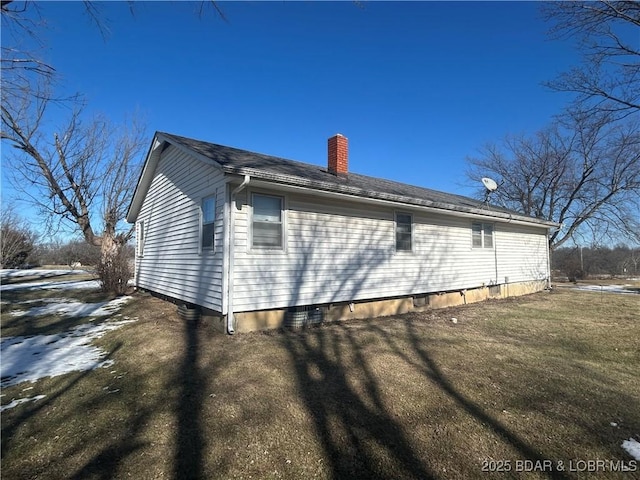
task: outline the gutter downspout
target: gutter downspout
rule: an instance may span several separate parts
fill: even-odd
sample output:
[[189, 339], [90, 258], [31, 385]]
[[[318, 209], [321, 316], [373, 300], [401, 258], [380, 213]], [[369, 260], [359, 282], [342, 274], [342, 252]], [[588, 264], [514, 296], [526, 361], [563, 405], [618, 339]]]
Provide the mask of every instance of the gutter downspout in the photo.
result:
[[547, 229], [546, 237], [546, 241], [547, 263], [547, 288], [549, 291], [552, 287], [551, 272], [551, 253], [549, 241], [550, 239], [550, 229]]
[[244, 175], [244, 179], [242, 183], [231, 192], [230, 199], [230, 215], [229, 228], [230, 232], [229, 239], [227, 283], [227, 297], [228, 301], [227, 314], [227, 330], [228, 334], [233, 335], [235, 332], [235, 322], [233, 310], [234, 264], [235, 230], [235, 205], [236, 195], [248, 185], [251, 179], [249, 175]]
[[495, 277], [495, 285], [499, 285], [500, 283], [499, 278], [498, 280], [499, 268], [498, 263], [497, 240], [497, 236], [496, 231], [495, 224], [493, 224], [493, 241], [494, 255]]

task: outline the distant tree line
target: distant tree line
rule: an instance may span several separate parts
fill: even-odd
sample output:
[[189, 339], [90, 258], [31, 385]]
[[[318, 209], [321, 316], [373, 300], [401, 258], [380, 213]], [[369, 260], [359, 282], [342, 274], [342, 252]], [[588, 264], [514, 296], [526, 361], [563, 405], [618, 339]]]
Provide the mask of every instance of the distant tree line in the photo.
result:
[[16, 214], [12, 208], [5, 208], [0, 211], [0, 266], [3, 268], [15, 268], [28, 263], [33, 251], [36, 240], [36, 236], [27, 223], [20, 216]]
[[571, 282], [591, 277], [610, 276], [631, 277], [640, 275], [640, 247], [631, 248], [625, 245], [619, 245], [612, 248], [604, 246], [580, 247], [565, 247], [557, 249], [552, 252], [552, 269], [568, 277]]
[[[85, 267], [94, 267], [99, 264], [101, 257], [101, 250], [99, 246], [89, 244], [82, 239], [56, 239], [44, 243], [31, 227], [29, 223], [15, 212], [13, 208], [2, 208], [0, 212], [0, 268], [30, 268], [45, 265], [60, 265], [72, 268], [80, 266]], [[134, 257], [134, 246], [126, 245], [124, 252], [128, 264]]]
[[[56, 240], [51, 242], [41, 243], [34, 241], [34, 237], [24, 232], [16, 231], [5, 237], [3, 230], [2, 268], [31, 268], [46, 265], [66, 266], [70, 268], [95, 268], [99, 263], [101, 256], [100, 247], [88, 244], [82, 239], [64, 241]], [[134, 257], [133, 246], [128, 246], [125, 250], [127, 258], [132, 261]], [[11, 241], [3, 241], [8, 238]], [[4, 248], [8, 245], [12, 248]]]

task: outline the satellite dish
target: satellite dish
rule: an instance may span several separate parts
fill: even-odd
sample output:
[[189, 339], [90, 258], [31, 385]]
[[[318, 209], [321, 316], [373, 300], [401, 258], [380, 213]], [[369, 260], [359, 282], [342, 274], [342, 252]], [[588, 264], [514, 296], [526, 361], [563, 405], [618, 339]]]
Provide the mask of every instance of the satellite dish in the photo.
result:
[[490, 178], [485, 177], [481, 179], [481, 180], [488, 192], [492, 192], [496, 190], [498, 187], [497, 183], [492, 179]]

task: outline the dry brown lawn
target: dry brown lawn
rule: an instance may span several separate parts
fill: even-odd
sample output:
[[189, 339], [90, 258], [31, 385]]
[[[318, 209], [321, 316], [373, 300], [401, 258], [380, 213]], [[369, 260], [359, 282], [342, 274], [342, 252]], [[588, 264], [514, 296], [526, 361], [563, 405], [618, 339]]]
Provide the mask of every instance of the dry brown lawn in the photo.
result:
[[[139, 320], [107, 335], [98, 341], [115, 363], [112, 367], [40, 380], [34, 384], [20, 384], [3, 390], [3, 405], [15, 398], [45, 394], [46, 398], [8, 410], [2, 413], [2, 477], [12, 479], [286, 478], [290, 479], [549, 478], [640, 478], [640, 465], [632, 473], [617, 473], [610, 470], [624, 466], [634, 469], [633, 459], [620, 446], [625, 439], [640, 439], [640, 295], [606, 295], [562, 290], [519, 298], [394, 317], [331, 324], [296, 332], [277, 331], [229, 336], [214, 333], [207, 323], [193, 327], [178, 320], [175, 306], [141, 293], [121, 313]], [[589, 473], [588, 461], [606, 461]], [[544, 472], [519, 472], [534, 466], [538, 465]]]

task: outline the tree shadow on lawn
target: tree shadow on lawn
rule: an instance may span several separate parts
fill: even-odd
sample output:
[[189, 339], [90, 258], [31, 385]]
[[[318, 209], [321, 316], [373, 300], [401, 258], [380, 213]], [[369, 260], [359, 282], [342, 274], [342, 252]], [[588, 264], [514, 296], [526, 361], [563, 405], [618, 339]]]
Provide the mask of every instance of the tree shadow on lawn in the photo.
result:
[[[64, 395], [71, 391], [86, 377], [94, 371], [90, 369], [79, 373], [62, 375], [57, 379], [51, 379], [52, 385], [47, 389], [54, 393], [48, 393], [45, 398], [24, 408], [21, 414], [15, 417], [11, 417], [8, 422], [3, 421], [1, 446], [2, 450], [2, 456], [5, 457], [11, 447], [15, 432], [22, 424], [50, 406]], [[101, 362], [111, 360], [114, 355], [121, 349], [123, 343], [117, 343], [101, 360]]]
[[[136, 401], [134, 396], [127, 408], [124, 435], [104, 448], [71, 478], [76, 479], [86, 478], [97, 474], [101, 480], [107, 480], [119, 477], [118, 468], [128, 456], [149, 446], [141, 437], [150, 422], [157, 421], [157, 416], [162, 412], [170, 413], [176, 422], [165, 426], [171, 429], [168, 436], [173, 438], [174, 452], [172, 462], [173, 478], [177, 480], [205, 478], [205, 454], [207, 434], [204, 430], [203, 409], [210, 381], [223, 366], [224, 362], [215, 362], [203, 355], [202, 348], [203, 337], [207, 327], [198, 322], [175, 320], [181, 322], [180, 328], [183, 334], [182, 345], [177, 346], [181, 352], [179, 363], [174, 362], [156, 367], [145, 375], [156, 375], [168, 378], [155, 400], [151, 402]], [[167, 371], [158, 371], [168, 368], [173, 370], [167, 375]], [[140, 378], [140, 382], [144, 384], [148, 378]], [[205, 366], [202, 361], [203, 358], [208, 359]], [[142, 392], [147, 387], [141, 386]]]
[[[132, 330], [118, 330], [99, 343], [114, 342], [103, 360], [113, 359], [123, 346], [121, 357], [112, 368], [72, 373], [44, 380], [40, 390], [47, 395], [44, 399], [23, 405], [6, 416], [3, 412], [2, 445], [3, 459], [11, 452], [11, 459], [5, 465], [21, 479], [45, 475], [49, 478], [99, 478], [103, 480], [122, 477], [124, 471], [143, 476], [169, 468], [165, 474], [176, 479], [190, 479], [205, 478], [207, 443], [210, 433], [204, 431], [203, 409], [209, 393], [208, 388], [226, 362], [225, 350], [203, 352], [203, 343], [211, 334], [211, 326], [180, 321], [174, 313], [146, 304], [137, 312], [132, 301], [133, 315], [139, 318]], [[27, 448], [28, 458], [21, 461], [16, 450], [19, 446], [32, 445], [32, 439], [39, 439], [46, 453], [38, 455], [38, 449]], [[215, 459], [216, 473], [225, 471], [226, 462]], [[165, 448], [173, 448], [171, 459], [165, 462], [166, 456], [158, 454]], [[117, 381], [113, 370], [127, 374], [123, 379]], [[159, 342], [148, 341], [149, 336], [161, 335]]]
[[[330, 327], [309, 329], [299, 333], [284, 332], [282, 337], [284, 344], [292, 358], [297, 380], [299, 394], [311, 415], [332, 470], [332, 478], [418, 478], [425, 479], [436, 477], [415, 453], [406, 434], [382, 401], [377, 382], [360, 352], [360, 348], [350, 335], [348, 329], [342, 329], [335, 324]], [[361, 395], [353, 387], [342, 365], [343, 357], [354, 354], [363, 376], [365, 395]], [[346, 333], [348, 339], [347, 346], [353, 350], [345, 353], [342, 335]]]
[[[393, 317], [394, 328], [398, 328], [398, 337], [375, 323], [359, 324], [357, 334], [354, 325], [336, 324], [308, 329], [299, 333], [283, 333], [283, 342], [291, 357], [297, 378], [298, 392], [312, 418], [330, 464], [333, 478], [437, 478], [443, 475], [428, 458], [429, 452], [419, 451], [411, 436], [394, 416], [398, 413], [392, 405], [387, 406], [381, 394], [382, 385], [364, 351], [367, 340], [385, 345], [392, 354], [431, 383], [456, 406], [485, 426], [524, 458], [535, 462], [549, 460], [548, 456], [522, 438], [460, 391], [436, 363], [417, 331], [422, 326], [414, 322], [410, 315]], [[569, 476], [561, 471], [543, 472], [550, 478], [565, 479]], [[354, 378], [360, 379], [361, 388], [354, 388]], [[481, 474], [479, 464], [476, 474]]]
[[[174, 378], [174, 382], [178, 389], [178, 400], [174, 408], [177, 424], [176, 441], [174, 457], [174, 479], [203, 479], [205, 439], [205, 435], [202, 428], [203, 422], [202, 414], [209, 378], [215, 373], [215, 369], [207, 369], [206, 375], [199, 365], [201, 354], [201, 332], [196, 321], [185, 321], [183, 330], [184, 334], [185, 350], [182, 361]], [[220, 364], [215, 367], [220, 368]]]
[[95, 325], [114, 320], [113, 315], [106, 315], [90, 317], [82, 316], [43, 315], [41, 316], [31, 316], [17, 317], [6, 322], [2, 328], [4, 338], [21, 336], [22, 337], [28, 337], [40, 335], [61, 335], [66, 336], [70, 334], [75, 327], [88, 324]]

